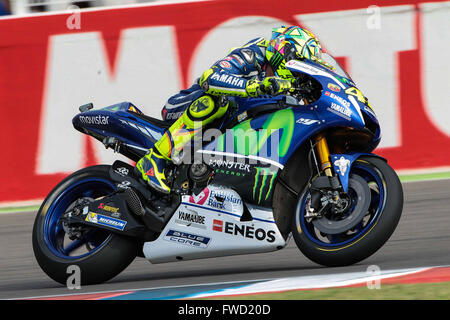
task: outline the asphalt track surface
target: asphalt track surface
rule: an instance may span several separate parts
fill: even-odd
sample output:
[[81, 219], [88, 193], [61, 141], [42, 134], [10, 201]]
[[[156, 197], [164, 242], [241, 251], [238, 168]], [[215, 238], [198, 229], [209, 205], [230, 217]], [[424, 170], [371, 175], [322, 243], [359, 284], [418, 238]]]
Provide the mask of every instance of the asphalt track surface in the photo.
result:
[[33, 254], [31, 240], [31, 233], [36, 212], [0, 214], [0, 299], [25, 298], [43, 296], [75, 294], [121, 290], [129, 290], [168, 287], [213, 283], [256, 280], [364, 271], [371, 265], [377, 265], [383, 270], [405, 268], [450, 265], [450, 180], [436, 180], [404, 183], [405, 204], [402, 217], [398, 226], [392, 237], [379, 251], [369, 258], [353, 266], [337, 268], [328, 268], [317, 265], [304, 257], [296, 247], [293, 239], [284, 250], [270, 253], [158, 264], [153, 265], [143, 258], [138, 258], [123, 272], [113, 279], [101, 285], [85, 286], [78, 290], [70, 290], [48, 278], [38, 265]]

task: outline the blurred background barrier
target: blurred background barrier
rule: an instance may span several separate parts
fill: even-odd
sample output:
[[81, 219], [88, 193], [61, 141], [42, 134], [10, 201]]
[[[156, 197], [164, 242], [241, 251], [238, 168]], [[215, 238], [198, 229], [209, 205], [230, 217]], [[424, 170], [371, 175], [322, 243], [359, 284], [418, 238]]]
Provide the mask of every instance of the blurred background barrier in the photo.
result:
[[[450, 80], [449, 38], [450, 26], [450, 1], [427, 2], [395, 0], [379, 1], [330, 1], [216, 0], [208, 1], [155, 2], [148, 4], [102, 8], [80, 9], [76, 4], [50, 14], [27, 14], [27, 9], [19, 16], [0, 17], [0, 140], [2, 149], [0, 159], [0, 203], [43, 198], [64, 176], [82, 167], [99, 163], [111, 163], [118, 156], [97, 142], [73, 129], [71, 119], [78, 111], [78, 106], [90, 102], [97, 108], [123, 101], [131, 101], [149, 115], [160, 118], [160, 110], [168, 97], [191, 84], [207, 68], [231, 49], [259, 36], [270, 37], [272, 27], [283, 25], [302, 25], [318, 36], [326, 50], [336, 57], [348, 71], [360, 89], [369, 99], [381, 123], [383, 139], [376, 152], [385, 157], [395, 169], [450, 169]], [[111, 4], [115, 1], [102, 1], [102, 5]]]
[[[158, 2], [169, 2], [172, 0], [0, 0], [0, 9], [2, 8], [5, 10], [0, 11], [0, 15], [5, 14], [20, 15], [41, 12], [47, 12], [65, 10], [71, 5], [75, 5], [80, 8], [92, 8], [99, 7], [125, 5]], [[179, 0], [176, 2], [190, 1], [192, 0]]]

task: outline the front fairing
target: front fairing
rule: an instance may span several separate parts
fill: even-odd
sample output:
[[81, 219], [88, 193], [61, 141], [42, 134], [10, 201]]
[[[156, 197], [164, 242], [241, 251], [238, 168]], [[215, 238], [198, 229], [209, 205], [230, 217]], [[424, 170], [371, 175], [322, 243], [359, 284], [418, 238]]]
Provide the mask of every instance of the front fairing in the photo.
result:
[[322, 93], [319, 99], [313, 102], [312, 104], [316, 111], [321, 114], [324, 118], [329, 118], [326, 113], [331, 112], [340, 117], [334, 117], [337, 122], [342, 118], [349, 122], [349, 125], [359, 128], [364, 126], [364, 120], [360, 110], [361, 108], [358, 102], [350, 99], [350, 98], [345, 92], [350, 86], [340, 81], [333, 73], [310, 62], [292, 60], [285, 64], [286, 66], [293, 74], [300, 73], [308, 74], [316, 80], [322, 87]]
[[[347, 73], [337, 65], [335, 70], [333, 71], [318, 64], [306, 60], [302, 61], [292, 60], [286, 63], [286, 67], [293, 73], [304, 73], [315, 79], [322, 87], [321, 97], [310, 105], [318, 112], [318, 117], [328, 122], [328, 125], [350, 127], [359, 130], [368, 130], [372, 133], [374, 137], [370, 147], [373, 151], [378, 144], [381, 138], [381, 132], [378, 120], [375, 113], [369, 104], [367, 99], [360, 91]], [[327, 56], [331, 59], [333, 57]]]

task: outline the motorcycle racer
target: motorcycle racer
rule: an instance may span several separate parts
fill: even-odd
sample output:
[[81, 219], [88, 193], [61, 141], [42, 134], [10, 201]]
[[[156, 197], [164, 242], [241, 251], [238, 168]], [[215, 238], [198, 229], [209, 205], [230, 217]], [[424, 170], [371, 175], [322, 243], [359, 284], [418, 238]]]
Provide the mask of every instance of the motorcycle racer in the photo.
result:
[[273, 28], [271, 39], [257, 38], [238, 48], [232, 49], [226, 57], [218, 61], [205, 71], [194, 85], [170, 98], [163, 109], [163, 117], [167, 120], [176, 119], [161, 138], [155, 144], [153, 148], [149, 149], [146, 155], [137, 162], [135, 169], [138, 175], [154, 189], [164, 194], [169, 194], [170, 190], [165, 174], [166, 162], [171, 160], [175, 152], [179, 152], [193, 137], [200, 129], [210, 126], [217, 120], [224, 116], [228, 109], [229, 103], [226, 96], [253, 97], [268, 94], [283, 94], [292, 90], [293, 76], [285, 66], [286, 62], [293, 59], [306, 59], [327, 66], [325, 62], [320, 59], [322, 50], [319, 40], [308, 30], [296, 26]]

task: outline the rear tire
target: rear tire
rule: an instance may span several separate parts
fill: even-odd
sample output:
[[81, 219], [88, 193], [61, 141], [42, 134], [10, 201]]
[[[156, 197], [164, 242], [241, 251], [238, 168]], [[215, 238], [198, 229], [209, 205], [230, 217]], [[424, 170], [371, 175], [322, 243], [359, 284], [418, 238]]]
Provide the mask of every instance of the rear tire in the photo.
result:
[[64, 244], [67, 240], [64, 230], [57, 220], [67, 208], [69, 203], [82, 196], [95, 198], [110, 193], [115, 189], [115, 185], [109, 179], [109, 166], [104, 165], [90, 167], [77, 171], [63, 180], [51, 191], [42, 204], [35, 219], [32, 236], [33, 248], [36, 259], [41, 268], [49, 277], [65, 286], [70, 275], [67, 267], [75, 265], [80, 268], [80, 285], [86, 285], [102, 283], [114, 277], [123, 271], [136, 257], [138, 250], [138, 243], [133, 239], [124, 237], [104, 230], [96, 229], [92, 230], [94, 240], [86, 240], [87, 253], [76, 256], [71, 256], [69, 251], [67, 252]]
[[[325, 266], [334, 267], [351, 265], [366, 259], [380, 249], [393, 233], [398, 223], [401, 216], [403, 205], [403, 193], [402, 186], [395, 171], [384, 161], [379, 158], [369, 156], [365, 156], [356, 160], [352, 166], [351, 173], [363, 175], [365, 169], [379, 176], [379, 186], [384, 189], [380, 192], [377, 211], [373, 209], [373, 216], [369, 215], [367, 217], [368, 222], [365, 226], [361, 222], [361, 230], [352, 238], [351, 231], [343, 235], [337, 235], [340, 240], [335, 243], [328, 239], [333, 239], [334, 235], [324, 235], [313, 228], [312, 224], [308, 225], [306, 221], [302, 216], [303, 215], [305, 199], [310, 192], [307, 187], [300, 196], [296, 212], [293, 216], [291, 226], [293, 236], [298, 247], [304, 255], [314, 262]], [[321, 241], [321, 236], [328, 240]]]

